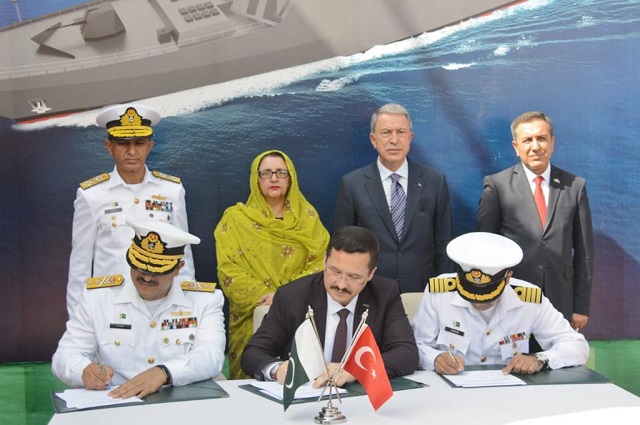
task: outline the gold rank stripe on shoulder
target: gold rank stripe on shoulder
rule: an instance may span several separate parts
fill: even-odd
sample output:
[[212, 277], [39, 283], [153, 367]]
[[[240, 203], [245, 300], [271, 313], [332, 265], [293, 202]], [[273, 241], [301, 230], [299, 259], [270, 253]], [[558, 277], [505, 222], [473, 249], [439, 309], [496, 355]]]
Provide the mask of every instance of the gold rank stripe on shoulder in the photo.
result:
[[457, 281], [456, 277], [447, 277], [443, 278], [429, 278], [429, 293], [438, 293], [454, 291], [457, 285]]
[[542, 301], [542, 292], [541, 288], [537, 287], [519, 286], [513, 286], [512, 288], [519, 297], [523, 302], [538, 303], [539, 305]]
[[211, 282], [186, 281], [185, 281], [181, 282], [181, 289], [185, 291], [206, 292], [212, 293], [216, 291], [217, 283]]
[[181, 179], [178, 177], [172, 176], [158, 171], [154, 171], [153, 170], [152, 175], [158, 178], [169, 181], [179, 184], [181, 183]]
[[104, 173], [85, 181], [80, 183], [80, 187], [84, 190], [85, 190], [96, 185], [109, 180], [110, 178], [110, 174], [108, 173]]
[[98, 277], [92, 277], [86, 279], [86, 289], [93, 289], [109, 287], [113, 287], [120, 286], [124, 281], [124, 277], [120, 274], [113, 275]]

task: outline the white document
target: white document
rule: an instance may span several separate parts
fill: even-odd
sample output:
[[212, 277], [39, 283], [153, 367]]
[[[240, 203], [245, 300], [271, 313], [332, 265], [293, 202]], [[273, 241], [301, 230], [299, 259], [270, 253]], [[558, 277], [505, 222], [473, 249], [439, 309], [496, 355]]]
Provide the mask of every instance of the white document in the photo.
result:
[[72, 408], [83, 409], [102, 406], [132, 403], [140, 403], [144, 402], [140, 398], [134, 397], [123, 399], [122, 398], [116, 399], [107, 395], [113, 388], [106, 390], [68, 389], [61, 393], [55, 393], [55, 395], [65, 401], [68, 408]]
[[481, 370], [477, 371], [465, 371], [461, 374], [455, 375], [441, 375], [446, 379], [453, 383], [456, 387], [483, 387], [502, 386], [525, 385], [527, 383], [515, 376], [510, 374], [505, 375], [501, 370]]
[[[275, 381], [255, 381], [250, 384], [265, 393], [280, 400], [283, 398], [283, 385], [282, 385]], [[309, 382], [301, 386], [296, 390], [295, 399], [318, 398], [322, 394], [324, 387], [316, 389], [312, 387], [312, 382]], [[338, 387], [338, 391], [340, 394], [348, 392], [344, 389]], [[329, 391], [328, 387], [324, 394], [325, 395], [329, 395]], [[335, 387], [333, 390], [335, 395]]]

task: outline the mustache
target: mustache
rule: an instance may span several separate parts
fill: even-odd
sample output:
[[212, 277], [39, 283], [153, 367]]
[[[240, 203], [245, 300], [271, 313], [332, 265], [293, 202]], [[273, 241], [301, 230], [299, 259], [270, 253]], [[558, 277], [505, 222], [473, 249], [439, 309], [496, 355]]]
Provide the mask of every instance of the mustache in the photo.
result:
[[341, 288], [336, 285], [333, 285], [329, 287], [331, 289], [338, 292], [347, 294], [351, 295], [351, 291], [345, 288]]
[[142, 275], [139, 275], [136, 280], [137, 280], [137, 282], [145, 284], [157, 284], [157, 280], [154, 278], [144, 279], [146, 278]]

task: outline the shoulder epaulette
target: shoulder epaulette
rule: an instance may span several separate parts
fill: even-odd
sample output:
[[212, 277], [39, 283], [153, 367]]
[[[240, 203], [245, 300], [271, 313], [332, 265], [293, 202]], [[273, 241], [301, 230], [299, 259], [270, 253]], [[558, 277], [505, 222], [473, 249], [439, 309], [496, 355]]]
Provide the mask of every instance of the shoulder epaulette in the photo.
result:
[[110, 178], [110, 174], [108, 173], [104, 173], [97, 176], [80, 183], [80, 187], [84, 190], [101, 183], [109, 180]]
[[158, 171], [154, 171], [153, 170], [152, 175], [158, 178], [169, 181], [179, 184], [181, 183], [181, 179], [178, 177], [172, 176]]
[[185, 291], [206, 292], [212, 293], [216, 291], [216, 283], [212, 282], [185, 281], [181, 282], [181, 289]]
[[438, 278], [429, 278], [429, 293], [435, 293], [450, 292], [456, 290], [457, 282], [457, 278], [454, 276], [450, 277]]
[[124, 281], [124, 277], [120, 274], [113, 275], [98, 277], [91, 277], [86, 279], [86, 289], [93, 289], [109, 287], [113, 287], [120, 286]]
[[542, 301], [542, 289], [538, 287], [520, 286], [511, 286], [515, 292], [523, 302], [538, 303], [539, 305]]

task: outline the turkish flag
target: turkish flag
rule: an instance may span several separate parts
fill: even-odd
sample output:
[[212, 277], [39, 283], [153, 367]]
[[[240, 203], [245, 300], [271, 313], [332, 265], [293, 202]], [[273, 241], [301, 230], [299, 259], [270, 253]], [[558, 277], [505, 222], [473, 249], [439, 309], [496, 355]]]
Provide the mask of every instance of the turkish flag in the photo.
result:
[[374, 337], [368, 325], [365, 326], [358, 339], [352, 346], [348, 359], [345, 363], [343, 369], [355, 377], [362, 385], [366, 391], [372, 405], [376, 411], [393, 395], [391, 386], [384, 364], [382, 357]]

